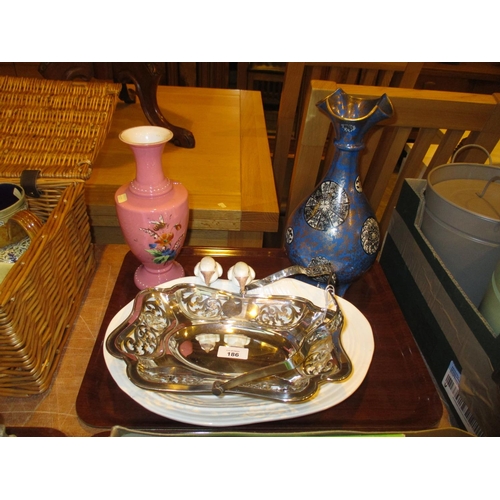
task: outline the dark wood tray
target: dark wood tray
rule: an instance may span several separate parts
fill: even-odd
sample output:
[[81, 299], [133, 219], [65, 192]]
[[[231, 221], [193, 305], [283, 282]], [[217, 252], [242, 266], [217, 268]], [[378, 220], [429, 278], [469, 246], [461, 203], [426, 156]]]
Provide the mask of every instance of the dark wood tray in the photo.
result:
[[[344, 298], [354, 304], [366, 317], [372, 326], [375, 343], [375, 351], [367, 376], [356, 392], [343, 402], [329, 409], [314, 414], [293, 419], [234, 427], [229, 429], [260, 432], [300, 432], [328, 430], [346, 430], [364, 432], [391, 432], [430, 429], [438, 426], [443, 410], [442, 402], [402, 313], [380, 266], [376, 263], [368, 273], [350, 287]], [[98, 428], [110, 428], [116, 425], [138, 429], [173, 431], [192, 431], [197, 429], [214, 433], [223, 432], [223, 428], [203, 428], [179, 422], [154, 414], [134, 401], [118, 387], [107, 369], [102, 351], [105, 332], [111, 320], [139, 292], [133, 282], [133, 274], [139, 261], [129, 252], [125, 258], [114, 289], [77, 398], [76, 407], [79, 418], [88, 425]], [[211, 255], [222, 264], [225, 271], [242, 259], [255, 269], [258, 279], [289, 266], [290, 262], [281, 249], [224, 249], [185, 247], [177, 260], [184, 266], [186, 275], [193, 275], [194, 267], [204, 255]]]

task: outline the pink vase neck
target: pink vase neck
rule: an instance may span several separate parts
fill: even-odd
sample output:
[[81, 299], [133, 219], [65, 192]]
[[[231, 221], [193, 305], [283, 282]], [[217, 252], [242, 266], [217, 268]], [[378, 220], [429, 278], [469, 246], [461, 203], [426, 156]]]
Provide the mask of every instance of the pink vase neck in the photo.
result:
[[154, 196], [164, 194], [168, 192], [172, 189], [172, 182], [164, 175], [162, 165], [162, 154], [164, 147], [164, 143], [159, 144], [145, 144], [137, 145], [129, 144], [133, 152], [136, 162], [136, 177], [130, 184], [130, 188], [134, 193], [144, 196]]

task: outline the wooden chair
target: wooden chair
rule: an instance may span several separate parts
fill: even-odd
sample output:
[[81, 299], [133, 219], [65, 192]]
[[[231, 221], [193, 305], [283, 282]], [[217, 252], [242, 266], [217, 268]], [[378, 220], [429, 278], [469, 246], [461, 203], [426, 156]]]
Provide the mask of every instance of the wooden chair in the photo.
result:
[[285, 72], [280, 104], [278, 112], [275, 145], [273, 153], [273, 167], [278, 197], [281, 205], [285, 205], [290, 181], [290, 172], [288, 166], [289, 155], [293, 138], [297, 134], [304, 104], [304, 98], [308, 83], [312, 80], [329, 80], [339, 83], [389, 87], [389, 86], [413, 88], [421, 71], [423, 63], [382, 63], [378, 62], [368, 63], [310, 63], [299, 62], [295, 63], [287, 63]]
[[[382, 239], [385, 234], [404, 179], [409, 178], [425, 178], [432, 168], [448, 162], [459, 145], [466, 144], [479, 144], [491, 153], [500, 138], [500, 94], [489, 95], [383, 87], [345, 85], [327, 81], [311, 81], [306, 97], [306, 105], [300, 127], [288, 200], [287, 215], [307, 196], [313, 191], [320, 173], [320, 166], [331, 121], [316, 108], [316, 103], [341, 87], [346, 93], [362, 97], [378, 97], [386, 93], [392, 102], [394, 109], [393, 117], [379, 124], [367, 138], [366, 147], [360, 158], [360, 174], [364, 191], [379, 219]], [[487, 163], [484, 153], [476, 148], [466, 148], [455, 161], [479, 163]], [[380, 204], [384, 197], [389, 200], [385, 209]], [[406, 150], [407, 156], [400, 166], [400, 159]], [[390, 188], [391, 180], [398, 175]]]

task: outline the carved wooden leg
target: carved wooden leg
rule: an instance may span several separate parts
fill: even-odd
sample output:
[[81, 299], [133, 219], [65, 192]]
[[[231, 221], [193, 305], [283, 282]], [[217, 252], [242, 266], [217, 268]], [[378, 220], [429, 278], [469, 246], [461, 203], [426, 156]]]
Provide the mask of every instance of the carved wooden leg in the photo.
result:
[[133, 82], [140, 99], [142, 109], [146, 117], [151, 124], [168, 128], [173, 132], [172, 142], [177, 146], [187, 148], [195, 148], [195, 140], [193, 134], [186, 129], [171, 124], [162, 114], [157, 102], [157, 88], [161, 74], [154, 63], [135, 63], [126, 62], [122, 63], [41, 63], [38, 70], [46, 79], [69, 80], [83, 80], [88, 81], [93, 78], [100, 79], [111, 79], [123, 85], [119, 97], [124, 103], [135, 103], [135, 97], [127, 90], [126, 83]]
[[122, 83], [122, 87], [120, 92], [119, 95], [119, 99], [127, 104], [132, 104], [136, 102], [135, 94], [132, 92], [130, 92], [126, 84], [127, 83]]
[[135, 85], [137, 93], [139, 97], [143, 111], [146, 117], [151, 124], [167, 128], [173, 132], [173, 137], [172, 142], [177, 146], [187, 148], [195, 148], [195, 139], [192, 133], [186, 129], [171, 124], [163, 115], [158, 105], [157, 98], [157, 88], [161, 74], [153, 63], [113, 63], [113, 73], [115, 81], [125, 84], [128, 79], [132, 80]]
[[88, 81], [95, 77], [93, 63], [88, 63], [84, 62], [80, 63], [55, 63], [40, 63], [38, 70], [41, 75], [46, 79], [51, 80], [61, 80], [63, 81], [78, 80]]

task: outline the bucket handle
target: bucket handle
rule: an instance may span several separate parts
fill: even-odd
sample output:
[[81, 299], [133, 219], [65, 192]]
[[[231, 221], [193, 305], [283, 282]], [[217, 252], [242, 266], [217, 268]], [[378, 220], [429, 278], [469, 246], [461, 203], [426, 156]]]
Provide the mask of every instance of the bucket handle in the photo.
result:
[[484, 148], [484, 147], [477, 144], [468, 144], [470, 145], [465, 145], [456, 150], [452, 157], [451, 162], [452, 163], [454, 163], [456, 157], [459, 153], [465, 149], [470, 148], [477, 148], [482, 150], [487, 156], [491, 166], [492, 164], [492, 159], [490, 154], [487, 149]]
[[[493, 182], [498, 181], [496, 182], [500, 181], [500, 176], [494, 176], [490, 179], [489, 179], [482, 191], [481, 193], [476, 193], [476, 194], [479, 198], [483, 198], [486, 192], [486, 191], [491, 184]], [[491, 207], [495, 212], [500, 219], [500, 214], [492, 205]]]
[[481, 193], [476, 193], [478, 197], [483, 198], [486, 192], [486, 191], [492, 182], [499, 181], [500, 181], [500, 176], [494, 176], [488, 180], [486, 184]]
[[482, 191], [481, 193], [477, 193], [477, 197], [478, 195], [481, 199], [483, 197], [487, 189], [490, 185], [491, 183], [496, 181], [500, 181], [500, 176], [494, 176], [490, 179], [489, 179]]

